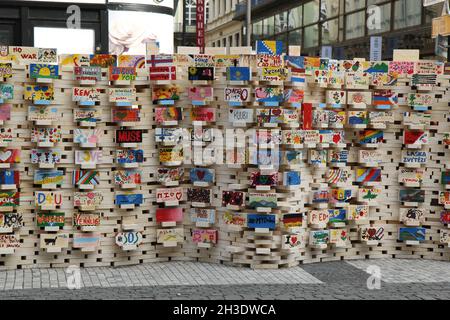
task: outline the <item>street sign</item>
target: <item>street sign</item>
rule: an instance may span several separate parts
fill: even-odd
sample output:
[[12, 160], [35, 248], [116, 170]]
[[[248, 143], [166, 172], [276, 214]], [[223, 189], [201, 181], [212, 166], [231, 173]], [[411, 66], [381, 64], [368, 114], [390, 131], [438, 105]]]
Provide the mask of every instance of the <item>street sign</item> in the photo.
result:
[[372, 36], [370, 39], [370, 61], [381, 61], [382, 59], [382, 37], [378, 36]]
[[322, 46], [321, 55], [322, 58], [325, 58], [332, 59], [332, 47], [330, 46]]

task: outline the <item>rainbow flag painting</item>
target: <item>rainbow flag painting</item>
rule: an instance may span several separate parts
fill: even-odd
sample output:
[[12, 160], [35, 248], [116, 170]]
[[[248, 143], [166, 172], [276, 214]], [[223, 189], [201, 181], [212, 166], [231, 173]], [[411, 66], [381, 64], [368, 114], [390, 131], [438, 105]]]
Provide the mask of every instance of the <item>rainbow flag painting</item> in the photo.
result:
[[375, 182], [381, 182], [381, 169], [377, 168], [367, 168], [369, 169], [363, 168], [358, 168], [356, 172], [356, 182], [360, 183]]
[[256, 43], [256, 53], [259, 54], [277, 55], [281, 55], [282, 53], [282, 41], [264, 40], [257, 40]]
[[382, 143], [384, 138], [384, 134], [383, 131], [379, 130], [373, 130], [367, 129], [369, 130], [360, 131], [359, 134], [359, 140], [360, 144], [373, 144]]
[[73, 173], [73, 184], [76, 185], [98, 185], [99, 183], [99, 172], [97, 171], [83, 170], [75, 170]]

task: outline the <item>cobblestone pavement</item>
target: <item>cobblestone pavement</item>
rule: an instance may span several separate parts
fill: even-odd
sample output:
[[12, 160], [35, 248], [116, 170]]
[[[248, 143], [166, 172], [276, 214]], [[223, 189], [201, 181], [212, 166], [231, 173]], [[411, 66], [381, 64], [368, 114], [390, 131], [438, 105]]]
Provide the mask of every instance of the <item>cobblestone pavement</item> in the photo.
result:
[[379, 266], [382, 274], [381, 276], [383, 280], [388, 283], [407, 283], [416, 282], [425, 283], [446, 282], [450, 282], [450, 263], [443, 261], [410, 260], [403, 259], [381, 259], [383, 260], [360, 261], [352, 261], [347, 263], [361, 270], [366, 270], [369, 265], [374, 265]]
[[[100, 287], [104, 288], [117, 287], [169, 286], [174, 285], [236, 285], [259, 284], [263, 278], [263, 284], [316, 284], [321, 282], [301, 268], [296, 268], [273, 270], [254, 270], [246, 268], [229, 267], [224, 265], [189, 262], [171, 262], [167, 263], [156, 263], [116, 268], [102, 267], [97, 267], [81, 269], [81, 287]], [[0, 290], [47, 288], [67, 288], [67, 278], [66, 269], [26, 269], [0, 272]]]
[[[168, 300], [187, 299], [210, 300], [240, 300], [245, 299], [256, 300], [275, 299], [286, 300], [299, 299], [330, 300], [387, 299], [450, 299], [450, 263], [415, 260], [379, 260], [323, 263], [306, 265], [289, 269], [271, 270], [256, 270], [201, 263], [175, 262], [116, 268], [90, 268], [81, 270], [82, 288], [78, 290], [67, 290], [65, 269], [41, 269], [6, 271], [0, 272], [0, 300], [9, 299], [134, 299], [161, 299]], [[379, 266], [382, 278], [380, 290], [368, 290], [367, 281], [370, 276], [366, 271], [368, 266]]]

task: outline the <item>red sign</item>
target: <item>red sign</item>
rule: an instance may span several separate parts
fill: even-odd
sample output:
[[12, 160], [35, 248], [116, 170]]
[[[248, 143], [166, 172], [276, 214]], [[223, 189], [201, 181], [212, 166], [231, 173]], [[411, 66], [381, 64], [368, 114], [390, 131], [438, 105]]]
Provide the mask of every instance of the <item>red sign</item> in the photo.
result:
[[205, 0], [197, 0], [196, 9], [196, 31], [197, 45], [200, 49], [200, 53], [204, 53], [205, 41], [205, 32], [204, 34], [205, 28], [204, 24], [205, 18]]
[[162, 66], [160, 67], [150, 67], [149, 70], [150, 80], [154, 81], [157, 80], [176, 80], [176, 67], [174, 66]]
[[313, 111], [313, 107], [311, 103], [303, 103], [302, 106], [303, 126], [303, 130], [310, 130], [312, 129]]
[[142, 130], [117, 130], [116, 133], [116, 143], [141, 143], [142, 141]]
[[139, 122], [140, 120], [140, 116], [139, 109], [113, 109], [112, 112], [112, 121], [115, 122]]
[[182, 221], [183, 219], [183, 209], [181, 208], [159, 208], [157, 209], [156, 210], [156, 221], [159, 222], [175, 222]]
[[443, 224], [450, 224], [450, 211], [443, 211], [441, 214], [441, 215], [440, 219]]

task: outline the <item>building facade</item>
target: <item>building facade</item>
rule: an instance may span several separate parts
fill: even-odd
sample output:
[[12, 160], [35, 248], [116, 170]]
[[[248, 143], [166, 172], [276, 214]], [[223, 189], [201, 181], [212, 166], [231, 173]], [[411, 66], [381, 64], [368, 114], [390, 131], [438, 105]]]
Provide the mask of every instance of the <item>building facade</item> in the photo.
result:
[[244, 4], [243, 0], [210, 0], [210, 12], [206, 27], [206, 45], [212, 47], [233, 47], [240, 46], [245, 44], [245, 39], [243, 39], [243, 29], [244, 23], [240, 20], [234, 19], [236, 12], [236, 8], [240, 8], [238, 5]]
[[[175, 50], [178, 46], [196, 46], [196, 0], [176, 0], [174, 4], [175, 4], [174, 29], [174, 46]], [[209, 16], [209, 11], [210, 1], [206, 0], [205, 3], [205, 18], [206, 22]]]
[[178, 46], [195, 46], [196, 44], [195, 24], [196, 20], [196, 4], [195, 0], [179, 0], [175, 2], [174, 29], [174, 46], [175, 50]]
[[[259, 0], [252, 0], [251, 32], [251, 46], [259, 39], [273, 39], [283, 41], [285, 48], [289, 45], [300, 45], [304, 55], [319, 55], [321, 50], [322, 46], [332, 46], [334, 58], [368, 57], [370, 49], [370, 36], [383, 36], [383, 58], [390, 59], [394, 48], [409, 48], [420, 49], [424, 57], [434, 55], [434, 41], [431, 37], [431, 19], [440, 13], [422, 6], [422, 0]], [[214, 46], [226, 46], [230, 44], [228, 38], [233, 34], [239, 34], [240, 44], [245, 45], [246, 1], [228, 0], [213, 0], [213, 14], [209, 19], [207, 38], [208, 44]], [[229, 8], [230, 3], [235, 5]]]

